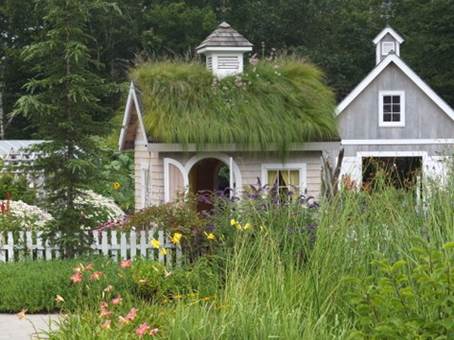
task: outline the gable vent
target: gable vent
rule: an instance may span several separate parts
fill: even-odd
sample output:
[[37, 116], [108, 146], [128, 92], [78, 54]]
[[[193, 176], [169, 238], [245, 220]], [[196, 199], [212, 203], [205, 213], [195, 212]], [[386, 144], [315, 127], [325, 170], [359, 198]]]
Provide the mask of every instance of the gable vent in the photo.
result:
[[218, 69], [223, 70], [238, 70], [240, 66], [239, 57], [237, 56], [218, 56]]
[[210, 70], [210, 72], [213, 68], [213, 60], [212, 56], [208, 56], [206, 60], [206, 62], [208, 70]]

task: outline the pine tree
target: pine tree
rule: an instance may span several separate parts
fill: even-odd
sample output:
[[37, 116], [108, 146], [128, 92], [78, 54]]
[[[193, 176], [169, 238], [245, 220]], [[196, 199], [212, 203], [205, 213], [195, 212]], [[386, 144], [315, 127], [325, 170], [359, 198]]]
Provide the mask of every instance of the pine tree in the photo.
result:
[[97, 170], [93, 161], [96, 157], [97, 147], [93, 137], [107, 132], [108, 120], [112, 117], [103, 102], [116, 87], [106, 82], [99, 75], [100, 66], [93, 50], [93, 38], [88, 34], [91, 14], [102, 9], [109, 11], [112, 7], [101, 0], [46, 0], [39, 3], [45, 6], [44, 26], [42, 39], [25, 48], [22, 54], [25, 62], [31, 62], [35, 65], [33, 70], [36, 76], [26, 83], [25, 87], [27, 94], [19, 99], [16, 105], [16, 111], [30, 119], [32, 125], [38, 132], [39, 136], [47, 141], [37, 146], [35, 151], [40, 152], [40, 159], [34, 163], [34, 168], [44, 174], [45, 182], [46, 200], [50, 211], [55, 218], [55, 224], [50, 234], [59, 235], [56, 240], [65, 250], [67, 256], [71, 257], [89, 243], [84, 231], [93, 226], [90, 216], [90, 207], [86, 206], [81, 199], [95, 177]]

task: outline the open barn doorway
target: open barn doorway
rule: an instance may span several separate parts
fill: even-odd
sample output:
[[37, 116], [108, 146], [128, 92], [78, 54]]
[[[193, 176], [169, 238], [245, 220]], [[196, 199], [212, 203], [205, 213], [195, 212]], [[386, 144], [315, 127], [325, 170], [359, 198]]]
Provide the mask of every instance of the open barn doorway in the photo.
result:
[[208, 211], [212, 209], [212, 205], [209, 199], [203, 199], [209, 197], [214, 193], [221, 195], [229, 195], [230, 170], [228, 165], [218, 159], [212, 158], [207, 158], [199, 161], [192, 167], [189, 173], [189, 187], [192, 194], [199, 196], [198, 205], [198, 211]]
[[397, 189], [402, 189], [409, 190], [417, 188], [421, 185], [422, 167], [422, 157], [364, 157], [362, 160], [362, 180], [363, 188], [367, 190], [372, 190], [381, 183], [395, 187]]

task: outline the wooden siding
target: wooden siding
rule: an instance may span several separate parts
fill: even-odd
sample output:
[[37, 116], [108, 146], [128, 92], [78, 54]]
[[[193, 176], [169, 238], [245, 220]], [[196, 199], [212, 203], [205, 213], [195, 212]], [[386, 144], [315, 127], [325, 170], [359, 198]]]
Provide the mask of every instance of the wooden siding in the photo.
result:
[[[262, 164], [267, 164], [282, 163], [281, 159], [278, 155], [268, 154], [243, 154], [234, 155], [234, 159], [237, 163], [241, 171], [243, 188], [246, 188], [250, 185], [257, 185], [257, 178], [261, 178], [261, 172]], [[306, 163], [307, 179], [307, 191], [309, 195], [319, 197], [321, 186], [321, 152], [292, 152], [285, 161], [285, 163]]]
[[[339, 128], [340, 134], [342, 139], [389, 139], [454, 138], [454, 121], [444, 112], [424, 93], [399, 69], [391, 63], [338, 117]], [[378, 121], [379, 117], [379, 91], [405, 91], [406, 102], [405, 123], [405, 127], [379, 127]]]
[[[191, 152], [181, 153], [163, 153], [149, 152], [146, 145], [136, 145], [135, 152], [135, 207], [138, 210], [150, 205], [161, 204], [164, 200], [164, 170], [163, 159], [167, 157], [175, 160], [185, 166], [192, 157], [200, 153]], [[237, 164], [240, 171], [243, 189], [257, 184], [257, 178], [261, 178], [261, 174], [262, 164], [270, 164], [282, 163], [280, 157], [274, 153], [261, 153], [231, 152], [223, 154], [229, 157], [233, 157], [234, 162]], [[312, 196], [319, 197], [321, 184], [321, 152], [310, 151], [312, 152], [291, 152], [284, 163], [304, 163], [306, 166], [306, 179], [307, 193]], [[149, 185], [147, 191], [144, 173], [149, 173]]]

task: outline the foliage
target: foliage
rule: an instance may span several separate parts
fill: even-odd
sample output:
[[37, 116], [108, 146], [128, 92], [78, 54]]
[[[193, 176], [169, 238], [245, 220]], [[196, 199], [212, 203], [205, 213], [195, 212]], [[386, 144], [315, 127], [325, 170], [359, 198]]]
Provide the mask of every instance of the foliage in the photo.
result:
[[134, 166], [133, 155], [129, 153], [121, 153], [117, 151], [113, 151], [109, 146], [100, 143], [102, 150], [98, 156], [97, 164], [100, 169], [99, 173], [97, 175], [98, 180], [93, 185], [93, 190], [105, 197], [110, 197], [126, 212], [132, 212], [134, 205], [134, 187], [133, 168]]
[[[257, 54], [266, 55], [273, 48], [295, 52], [309, 59], [326, 71], [328, 83], [334, 90], [339, 101], [374, 67], [375, 55], [371, 41], [388, 22], [407, 39], [401, 50], [403, 58], [450, 104], [454, 105], [452, 82], [453, 76], [453, 45], [451, 37], [453, 12], [451, 0], [421, 1], [344, 0], [306, 1], [284, 0], [277, 3], [272, 0], [228, 0], [222, 2], [209, 0], [163, 0], [159, 1], [139, 0], [127, 0], [123, 1], [105, 0], [110, 3], [116, 3], [120, 10], [107, 12], [101, 9], [92, 10], [88, 32], [93, 38], [99, 64], [99, 74], [107, 81], [126, 81], [128, 68], [135, 62], [139, 54], [150, 57], [175, 56], [184, 56], [207, 36], [221, 22], [225, 20], [254, 43]], [[4, 112], [10, 113], [16, 100], [25, 91], [22, 87], [35, 73], [32, 68], [33, 63], [25, 62], [20, 57], [21, 50], [26, 46], [40, 40], [47, 29], [43, 22], [45, 8], [40, 0], [5, 0], [0, 3], [0, 25], [4, 33], [0, 37], [0, 46], [3, 58], [0, 62], [4, 67]], [[22, 116], [15, 116], [13, 122], [8, 114], [6, 134], [8, 138], [28, 138], [38, 131]], [[114, 110], [124, 104], [117, 95], [106, 104]]]
[[45, 211], [40, 208], [39, 207], [27, 204], [21, 201], [0, 201], [0, 231], [11, 231], [44, 229], [48, 223], [53, 221], [53, 217]]
[[291, 143], [302, 143], [308, 141], [332, 139], [338, 137], [334, 115], [334, 94], [324, 83], [322, 72], [315, 66], [297, 59], [285, 58], [269, 62], [264, 61], [249, 67], [244, 74], [228, 77], [218, 82], [204, 66], [194, 63], [162, 62], [146, 63], [136, 68], [132, 73], [132, 77], [137, 83], [141, 91], [145, 110], [144, 123], [149, 135], [162, 142], [204, 145], [209, 144], [236, 144], [264, 149], [273, 144], [284, 152]]
[[191, 5], [184, 1], [174, 1], [167, 3], [158, 3], [151, 5], [149, 9], [144, 13], [144, 19], [147, 23], [147, 28], [142, 34], [141, 39], [144, 51], [149, 55], [170, 55], [175, 56], [190, 52], [211, 32], [212, 28], [216, 26], [216, 20], [213, 10], [208, 6], [200, 7]]
[[202, 298], [206, 298], [216, 293], [219, 284], [217, 274], [214, 270], [213, 264], [206, 258], [202, 258], [192, 265], [174, 268], [172, 269], [167, 268], [158, 262], [152, 261], [143, 261], [135, 262], [132, 269], [132, 277], [139, 295], [148, 300], [157, 303], [164, 303], [172, 301], [178, 301], [182, 299], [191, 299], [195, 297]]
[[373, 261], [379, 274], [371, 276], [364, 282], [353, 278], [358, 287], [354, 293], [351, 300], [354, 306], [354, 311], [357, 315], [356, 331], [352, 333], [352, 337], [365, 338], [405, 338], [409, 339], [422, 338], [450, 338], [454, 335], [453, 312], [453, 291], [454, 273], [452, 269], [454, 262], [452, 251], [454, 247], [454, 242], [446, 243], [442, 250], [425, 246], [425, 241], [421, 241], [421, 246], [412, 250], [411, 256], [413, 261], [399, 260], [392, 263], [386, 259]]
[[193, 197], [189, 197], [184, 201], [180, 201], [175, 203], [171, 203], [150, 207], [136, 213], [129, 217], [126, 223], [126, 228], [134, 227], [140, 229], [148, 229], [153, 226], [157, 227], [169, 233], [170, 237], [178, 232], [182, 235], [181, 239], [178, 243], [181, 247], [187, 259], [192, 261], [202, 254], [209, 252], [210, 248], [210, 243], [206, 238], [205, 233], [211, 231], [207, 225], [207, 221], [197, 212], [195, 206], [196, 202]]
[[22, 201], [26, 203], [31, 204], [35, 201], [36, 197], [36, 190], [30, 187], [26, 177], [21, 175], [15, 175], [6, 173], [2, 173], [0, 176], [0, 200], [10, 199]]
[[[29, 313], [48, 312], [54, 312], [59, 310], [72, 311], [88, 308], [97, 309], [99, 302], [99, 297], [103, 294], [103, 290], [110, 284], [114, 287], [113, 291], [108, 293], [113, 295], [119, 292], [126, 292], [132, 287], [128, 276], [119, 276], [122, 272], [117, 264], [104, 259], [96, 259], [61, 260], [8, 263], [0, 265], [0, 277], [2, 277], [2, 284], [0, 288], [0, 312], [17, 312], [25, 308]], [[78, 267], [80, 262], [93, 264], [93, 271], [100, 271], [104, 274], [97, 280], [90, 280], [89, 273], [85, 273], [85, 282], [81, 284], [72, 283], [70, 279], [75, 267]], [[64, 298], [64, 302], [55, 301], [57, 294]]]
[[25, 85], [28, 94], [21, 97], [17, 104], [17, 112], [30, 119], [32, 124], [49, 142], [38, 144], [33, 149], [42, 155], [33, 164], [36, 170], [43, 171], [45, 178], [46, 197], [49, 210], [56, 220], [56, 228], [53, 232], [61, 232], [60, 242], [69, 257], [83, 249], [87, 242], [82, 226], [93, 227], [93, 220], [81, 212], [87, 209], [86, 205], [77, 203], [76, 198], [84, 195], [84, 190], [88, 188], [97, 170], [92, 160], [98, 151], [92, 137], [106, 132], [109, 110], [103, 104], [102, 99], [112, 92], [113, 86], [107, 83], [98, 75], [96, 53], [88, 30], [92, 11], [99, 10], [109, 11], [111, 7], [104, 1], [70, 0], [61, 1], [47, 0], [42, 5], [45, 12], [44, 23], [45, 30], [42, 39], [25, 48], [22, 54], [25, 61], [34, 63], [33, 69], [36, 75]]

